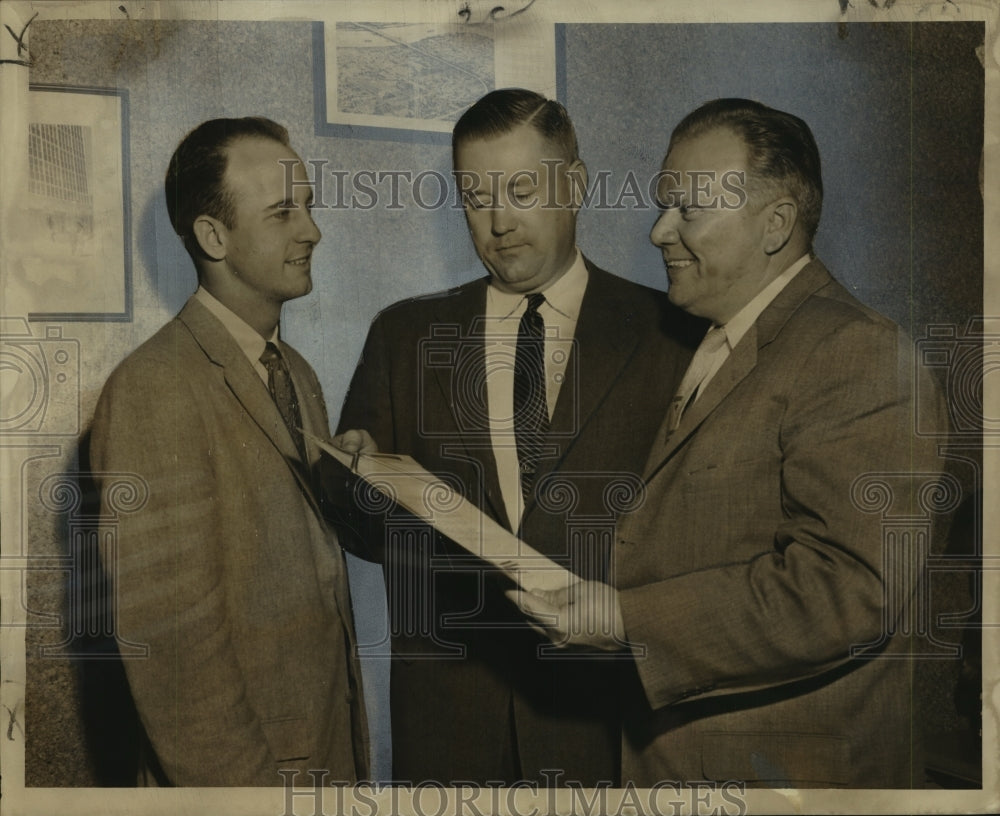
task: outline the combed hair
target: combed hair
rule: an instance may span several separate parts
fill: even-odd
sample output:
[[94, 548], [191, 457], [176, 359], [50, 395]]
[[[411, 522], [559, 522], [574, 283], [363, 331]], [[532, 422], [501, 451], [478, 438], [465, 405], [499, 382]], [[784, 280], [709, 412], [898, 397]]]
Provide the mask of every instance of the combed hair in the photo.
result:
[[508, 88], [493, 91], [482, 97], [463, 114], [454, 126], [452, 138], [453, 159], [458, 146], [464, 142], [480, 139], [491, 139], [508, 133], [524, 123], [530, 125], [558, 150], [562, 158], [571, 164], [579, 158], [575, 131], [566, 109], [557, 101], [548, 99], [535, 92], [520, 88]]
[[819, 151], [808, 125], [798, 117], [751, 100], [736, 98], [723, 98], [706, 103], [685, 117], [675, 128], [671, 136], [668, 154], [674, 145], [719, 128], [727, 128], [740, 138], [747, 148], [750, 195], [787, 193], [795, 199], [798, 206], [798, 219], [810, 241], [817, 231], [821, 215], [823, 192]]
[[253, 116], [240, 118], [219, 118], [206, 121], [188, 133], [176, 149], [170, 161], [165, 180], [165, 190], [168, 215], [175, 232], [184, 240], [188, 250], [192, 252], [193, 223], [200, 216], [207, 215], [217, 219], [230, 229], [234, 226], [234, 202], [224, 183], [224, 176], [227, 164], [227, 148], [238, 139], [252, 137], [270, 139], [289, 147], [289, 137], [286, 128], [267, 118]]

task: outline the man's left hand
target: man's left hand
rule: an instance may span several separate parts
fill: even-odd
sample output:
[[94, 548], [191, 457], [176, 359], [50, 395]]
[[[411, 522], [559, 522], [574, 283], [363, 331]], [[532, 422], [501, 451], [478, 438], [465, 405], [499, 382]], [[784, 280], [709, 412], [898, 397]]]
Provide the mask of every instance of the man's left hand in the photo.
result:
[[530, 591], [518, 588], [507, 590], [506, 596], [520, 608], [528, 618], [532, 628], [549, 639], [555, 646], [583, 648], [609, 652], [628, 648], [617, 589], [602, 582], [578, 580], [567, 587], [553, 590], [538, 589]]

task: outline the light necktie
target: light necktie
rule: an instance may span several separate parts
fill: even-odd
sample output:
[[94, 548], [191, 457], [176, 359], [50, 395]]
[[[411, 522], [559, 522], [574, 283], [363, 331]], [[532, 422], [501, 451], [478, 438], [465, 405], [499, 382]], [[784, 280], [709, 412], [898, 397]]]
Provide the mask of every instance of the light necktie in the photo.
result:
[[526, 503], [531, 494], [538, 463], [549, 427], [549, 421], [547, 405], [544, 354], [545, 327], [543, 318], [537, 311], [546, 300], [541, 293], [527, 295], [528, 306], [520, 321], [515, 359], [513, 394], [514, 426], [522, 495]]
[[307, 462], [303, 437], [300, 429], [302, 425], [300, 409], [288, 368], [276, 345], [269, 341], [259, 360], [268, 371], [268, 388], [290, 433], [303, 462]]
[[694, 355], [668, 410], [667, 431], [673, 432], [679, 425], [684, 412], [694, 398], [701, 384], [712, 368], [716, 353], [728, 342], [725, 330], [721, 327], [713, 327], [706, 334]]

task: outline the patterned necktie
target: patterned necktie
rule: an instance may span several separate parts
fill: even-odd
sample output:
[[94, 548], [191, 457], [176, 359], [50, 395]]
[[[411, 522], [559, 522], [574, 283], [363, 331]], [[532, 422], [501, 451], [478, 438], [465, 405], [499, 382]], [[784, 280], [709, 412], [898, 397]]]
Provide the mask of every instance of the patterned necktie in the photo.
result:
[[513, 400], [515, 439], [518, 457], [522, 496], [526, 503], [531, 494], [538, 463], [549, 427], [544, 358], [544, 341], [545, 333], [544, 320], [537, 310], [546, 301], [542, 293], [527, 295], [528, 306], [520, 321], [515, 358]]
[[276, 345], [269, 341], [259, 360], [268, 371], [268, 388], [290, 433], [303, 462], [308, 462], [303, 437], [301, 432], [302, 422], [299, 406], [288, 368]]
[[668, 432], [676, 430], [687, 407], [693, 402], [699, 387], [711, 369], [716, 354], [727, 341], [727, 336], [723, 327], [712, 327], [705, 336], [695, 353], [668, 410], [667, 427]]

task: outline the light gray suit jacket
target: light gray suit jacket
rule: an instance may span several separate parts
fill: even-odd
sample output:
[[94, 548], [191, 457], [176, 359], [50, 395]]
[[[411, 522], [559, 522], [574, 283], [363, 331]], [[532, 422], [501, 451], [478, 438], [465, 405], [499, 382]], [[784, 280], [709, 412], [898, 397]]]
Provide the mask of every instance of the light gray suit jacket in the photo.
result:
[[[937, 483], [942, 471], [931, 440], [915, 436], [908, 343], [892, 322], [861, 305], [814, 260], [777, 296], [737, 346], [664, 445], [652, 451], [645, 471], [646, 503], [618, 525], [615, 565], [625, 625], [636, 658], [623, 749], [623, 778], [644, 786], [660, 780], [740, 780], [763, 786], [897, 787], [919, 785], [919, 759], [911, 732], [914, 715], [912, 671], [904, 639], [893, 633], [921, 572], [920, 540], [890, 542], [888, 517], [911, 519], [934, 514], [921, 504], [920, 486]], [[938, 395], [932, 388], [922, 391], [923, 408], [944, 417]], [[878, 507], [880, 483], [889, 485], [889, 509]]]
[[[329, 780], [355, 781], [367, 772], [367, 743], [345, 565], [337, 540], [322, 520], [311, 481], [318, 452], [310, 447], [310, 463], [303, 463], [265, 384], [225, 328], [200, 302], [191, 299], [179, 315], [120, 364], [105, 386], [94, 419], [91, 454], [106, 516], [101, 538], [103, 566], [117, 596], [116, 631], [118, 638], [149, 647], [146, 659], [125, 659], [126, 672], [140, 718], [162, 769], [174, 785], [281, 785], [281, 768], [329, 770]], [[281, 344], [299, 399], [305, 429], [326, 437], [329, 423], [318, 382], [312, 369], [291, 347]], [[109, 501], [119, 473], [138, 474], [148, 492], [141, 509], [112, 515]]]

